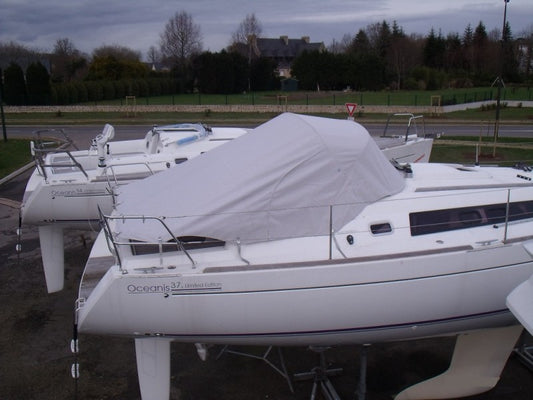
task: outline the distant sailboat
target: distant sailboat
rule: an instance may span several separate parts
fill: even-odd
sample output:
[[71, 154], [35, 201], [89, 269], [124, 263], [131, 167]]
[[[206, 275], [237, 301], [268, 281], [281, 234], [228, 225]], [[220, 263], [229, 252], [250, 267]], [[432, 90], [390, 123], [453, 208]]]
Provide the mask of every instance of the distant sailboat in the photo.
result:
[[167, 169], [221, 145], [248, 132], [245, 128], [212, 128], [199, 124], [179, 124], [156, 127], [147, 132], [143, 139], [120, 141], [111, 141], [114, 136], [114, 128], [107, 124], [101, 133], [93, 141], [91, 148], [87, 150], [70, 151], [58, 149], [48, 149], [34, 146], [32, 150], [36, 161], [36, 168], [26, 186], [21, 209], [21, 216], [23, 225], [37, 225], [39, 229], [40, 245], [48, 293], [62, 290], [64, 281], [63, 238], [63, 229], [98, 229], [98, 208], [110, 213], [114, 201], [113, 192], [114, 188], [146, 177]]

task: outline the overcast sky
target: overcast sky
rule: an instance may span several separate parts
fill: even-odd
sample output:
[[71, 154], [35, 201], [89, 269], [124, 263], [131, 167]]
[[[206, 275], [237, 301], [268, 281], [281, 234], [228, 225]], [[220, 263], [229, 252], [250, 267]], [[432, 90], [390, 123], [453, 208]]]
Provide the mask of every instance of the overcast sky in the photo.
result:
[[[0, 0], [0, 41], [5, 42], [13, 41], [41, 51], [51, 51], [58, 38], [69, 38], [79, 50], [90, 54], [92, 50], [103, 45], [122, 45], [138, 51], [145, 57], [149, 47], [154, 45], [158, 48], [160, 34], [168, 20], [178, 11], [187, 11], [201, 28], [204, 50], [219, 51], [229, 44], [232, 33], [247, 14], [255, 13], [263, 28], [263, 37], [278, 37], [285, 34], [294, 39], [309, 35], [312, 42], [324, 42], [327, 47], [335, 39], [340, 41], [344, 34], [354, 34], [369, 24], [385, 20], [390, 23], [395, 19], [407, 34], [416, 33], [425, 35], [433, 28], [445, 35], [452, 31], [462, 34], [469, 23], [474, 29], [481, 20], [489, 32], [497, 27], [500, 31], [503, 23], [504, 0], [405, 0], [401, 1], [385, 0], [274, 0], [264, 1], [242, 0], [200, 0], [184, 1], [148, 0]], [[533, 29], [533, 0], [511, 0], [507, 6], [507, 18], [515, 37], [525, 29]]]

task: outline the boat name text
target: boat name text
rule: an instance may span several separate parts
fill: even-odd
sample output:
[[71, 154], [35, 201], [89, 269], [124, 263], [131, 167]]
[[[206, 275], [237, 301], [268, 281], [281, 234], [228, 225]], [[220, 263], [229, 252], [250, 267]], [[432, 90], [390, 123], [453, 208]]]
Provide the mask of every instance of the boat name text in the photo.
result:
[[154, 294], [161, 293], [163, 294], [187, 292], [199, 290], [207, 290], [209, 291], [222, 289], [222, 284], [217, 282], [189, 282], [173, 281], [173, 282], [151, 285], [139, 285], [131, 284], [127, 285], [127, 290], [128, 294]]

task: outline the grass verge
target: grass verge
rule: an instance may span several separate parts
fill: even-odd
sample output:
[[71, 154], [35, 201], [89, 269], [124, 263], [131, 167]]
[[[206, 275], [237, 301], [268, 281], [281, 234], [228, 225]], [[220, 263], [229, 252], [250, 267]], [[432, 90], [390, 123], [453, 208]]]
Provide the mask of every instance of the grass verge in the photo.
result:
[[32, 161], [32, 157], [30, 151], [29, 140], [10, 139], [7, 142], [3, 141], [0, 142], [0, 178], [5, 177], [19, 168]]

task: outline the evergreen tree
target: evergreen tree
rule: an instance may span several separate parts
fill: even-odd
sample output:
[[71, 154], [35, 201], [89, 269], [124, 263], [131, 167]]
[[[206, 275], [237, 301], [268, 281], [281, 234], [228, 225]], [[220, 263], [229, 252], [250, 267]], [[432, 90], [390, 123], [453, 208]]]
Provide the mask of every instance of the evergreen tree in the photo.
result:
[[365, 53], [369, 52], [371, 48], [369, 39], [367, 33], [362, 29], [360, 29], [353, 40], [349, 48], [348, 52], [356, 55]]
[[464, 55], [460, 37], [457, 33], [451, 33], [446, 37], [445, 44], [444, 67], [445, 71], [458, 71], [462, 70], [464, 63]]
[[443, 68], [444, 64], [445, 41], [442, 37], [441, 33], [439, 31], [438, 37], [435, 33], [434, 29], [432, 28], [427, 38], [423, 51], [423, 59], [424, 65], [433, 68]]
[[485, 25], [480, 21], [474, 32], [472, 40], [473, 48], [473, 63], [474, 73], [479, 76], [483, 75], [484, 71], [486, 71], [487, 64], [486, 62], [490, 52], [489, 49], [489, 43], [488, 36], [486, 30]]
[[26, 84], [29, 104], [34, 105], [45, 105], [50, 103], [51, 99], [51, 92], [50, 77], [45, 67], [40, 62], [29, 64], [26, 73]]
[[215, 65], [216, 63], [215, 56], [210, 52], [207, 51], [202, 53], [194, 59], [193, 64], [194, 64], [193, 69], [195, 72], [195, 77], [196, 83], [198, 90], [202, 93], [215, 93], [216, 89], [217, 80], [216, 73], [216, 69]]
[[248, 65], [245, 57], [235, 52], [229, 52], [223, 50], [219, 53], [204, 52], [194, 59], [193, 65], [193, 69], [195, 73], [196, 84], [201, 93], [210, 93], [225, 94], [238, 93], [247, 90]]
[[388, 24], [386, 21], [382, 21], [379, 27], [376, 48], [378, 55], [384, 60], [388, 59], [386, 58], [391, 46], [392, 33]]
[[463, 68], [470, 73], [473, 71], [474, 62], [473, 47], [473, 32], [472, 28], [470, 24], [468, 24], [463, 34], [462, 41], [463, 53], [463, 57], [464, 63]]
[[503, 33], [502, 38], [502, 55], [501, 53], [502, 61], [502, 77], [505, 81], [516, 82], [520, 80], [519, 71], [518, 73], [519, 65], [517, 56], [513, 42], [513, 38], [510, 25], [507, 20]]
[[381, 23], [375, 26], [374, 31], [376, 33], [373, 41], [374, 43], [374, 51], [376, 55], [380, 58], [380, 62], [384, 67], [382, 70], [383, 75], [381, 79], [386, 86], [394, 75], [394, 70], [390, 63], [391, 57], [392, 37], [392, 33], [389, 25], [386, 21], [382, 21]]
[[354, 74], [353, 87], [359, 90], [378, 90], [384, 87], [383, 77], [385, 74], [385, 67], [383, 63], [383, 59], [376, 54], [370, 52], [358, 55], [353, 62], [354, 67], [352, 69]]
[[393, 21], [391, 40], [391, 45], [387, 55], [387, 64], [393, 73], [394, 81], [392, 86], [397, 89], [403, 88], [402, 87], [407, 74], [407, 70], [415, 57], [413, 57], [413, 47], [408, 37], [404, 33], [402, 28], [398, 25], [396, 21]]
[[396, 20], [393, 21], [392, 32], [392, 37], [395, 38], [405, 38], [406, 36], [403, 30], [403, 28], [398, 25]]
[[256, 91], [273, 90], [279, 88], [279, 82], [275, 75], [276, 64], [273, 60], [266, 58], [262, 57], [252, 61], [250, 72], [251, 90]]
[[18, 64], [14, 63], [10, 63], [10, 65], [5, 69], [4, 74], [4, 100], [6, 104], [11, 105], [25, 105], [27, 101], [26, 88], [23, 70]]

